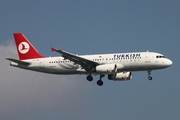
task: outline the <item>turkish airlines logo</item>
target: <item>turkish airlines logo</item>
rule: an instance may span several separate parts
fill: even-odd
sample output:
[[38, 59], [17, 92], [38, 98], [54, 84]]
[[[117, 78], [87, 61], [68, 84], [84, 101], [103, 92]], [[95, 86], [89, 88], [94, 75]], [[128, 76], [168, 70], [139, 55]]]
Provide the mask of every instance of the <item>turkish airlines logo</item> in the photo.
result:
[[21, 54], [25, 54], [29, 51], [30, 47], [28, 43], [26, 42], [21, 42], [18, 47], [18, 49]]

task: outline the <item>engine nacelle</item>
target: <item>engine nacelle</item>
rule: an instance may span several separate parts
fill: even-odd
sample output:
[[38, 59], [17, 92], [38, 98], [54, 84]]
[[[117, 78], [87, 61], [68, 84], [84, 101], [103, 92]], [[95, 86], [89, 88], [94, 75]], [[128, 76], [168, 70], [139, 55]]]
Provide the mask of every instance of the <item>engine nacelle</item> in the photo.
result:
[[109, 74], [108, 77], [109, 80], [120, 81], [124, 81], [133, 79], [132, 78], [132, 72], [128, 71], [129, 72], [122, 72], [114, 74]]
[[95, 71], [95, 72], [102, 73], [115, 73], [117, 70], [117, 65], [115, 64], [103, 64], [105, 65], [100, 65], [96, 66]]

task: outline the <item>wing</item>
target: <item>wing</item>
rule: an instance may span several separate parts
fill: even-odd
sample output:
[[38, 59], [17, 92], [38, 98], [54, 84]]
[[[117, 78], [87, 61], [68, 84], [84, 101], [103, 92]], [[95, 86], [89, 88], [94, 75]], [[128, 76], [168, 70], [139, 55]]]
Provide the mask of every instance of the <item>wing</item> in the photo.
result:
[[6, 58], [6, 59], [19, 64], [26, 65], [30, 65], [31, 63], [19, 60], [11, 58]]
[[82, 65], [80, 66], [88, 72], [90, 72], [92, 69], [94, 67], [100, 64], [98, 63], [88, 59], [86, 59], [77, 55], [61, 50], [58, 50], [54, 48], [51, 48], [53, 53], [55, 50], [57, 52], [63, 55], [61, 56], [65, 58], [63, 59], [69, 59], [69, 60], [74, 62], [76, 64]]

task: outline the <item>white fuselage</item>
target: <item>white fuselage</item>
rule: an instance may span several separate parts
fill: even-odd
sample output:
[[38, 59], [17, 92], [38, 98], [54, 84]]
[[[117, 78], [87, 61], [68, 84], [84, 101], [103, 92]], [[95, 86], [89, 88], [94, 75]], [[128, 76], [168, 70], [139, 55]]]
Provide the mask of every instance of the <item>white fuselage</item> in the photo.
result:
[[[153, 52], [135, 52], [131, 53], [122, 53], [106, 54], [86, 55], [79, 56], [96, 62], [97, 62], [100, 64], [116, 64], [117, 66], [121, 66], [120, 69], [117, 69], [117, 72], [128, 71], [139, 71], [154, 70], [166, 68], [172, 64], [171, 60], [170, 60], [166, 58], [161, 54]], [[23, 65], [19, 65], [18, 63], [12, 62], [11, 61], [10, 65], [13, 66], [25, 69], [36, 71], [47, 73], [56, 74], [88, 74], [85, 69], [82, 69], [80, 65], [73, 62], [67, 59], [64, 59], [64, 57], [49, 57], [45, 58], [40, 58], [24, 60], [22, 61], [30, 62], [31, 64], [27, 66]], [[90, 73], [93, 74], [102, 74], [100, 73], [94, 72], [96, 73]]]

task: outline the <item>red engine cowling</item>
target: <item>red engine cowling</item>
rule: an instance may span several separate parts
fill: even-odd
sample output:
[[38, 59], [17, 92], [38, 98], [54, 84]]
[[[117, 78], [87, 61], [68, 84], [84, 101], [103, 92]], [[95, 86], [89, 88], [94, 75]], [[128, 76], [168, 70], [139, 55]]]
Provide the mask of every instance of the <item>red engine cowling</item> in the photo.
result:
[[120, 81], [124, 81], [133, 79], [132, 78], [132, 72], [128, 71], [126, 72], [122, 72], [114, 74], [109, 74], [108, 77], [109, 80]]

